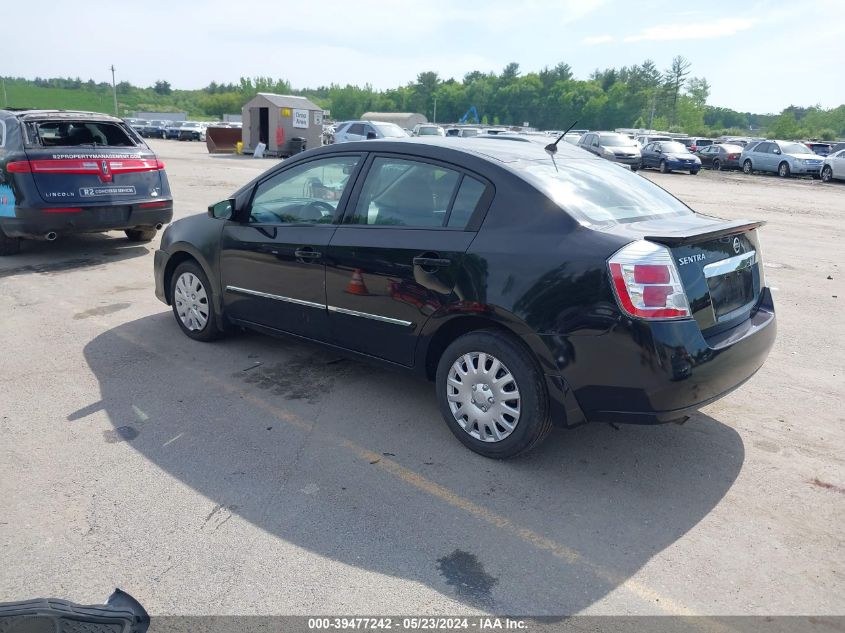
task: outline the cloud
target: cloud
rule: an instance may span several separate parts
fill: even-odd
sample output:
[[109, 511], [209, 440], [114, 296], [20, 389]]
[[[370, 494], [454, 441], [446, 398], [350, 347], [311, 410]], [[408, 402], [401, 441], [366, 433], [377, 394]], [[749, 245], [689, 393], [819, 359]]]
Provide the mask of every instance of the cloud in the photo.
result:
[[583, 42], [588, 45], [596, 45], [614, 42], [616, 40], [613, 36], [605, 34], [605, 35], [592, 36], [584, 38]]
[[685, 40], [696, 39], [708, 39], [731, 36], [751, 28], [757, 23], [757, 19], [747, 18], [724, 18], [718, 20], [707, 22], [657, 25], [646, 29], [638, 34], [625, 37], [624, 42]]

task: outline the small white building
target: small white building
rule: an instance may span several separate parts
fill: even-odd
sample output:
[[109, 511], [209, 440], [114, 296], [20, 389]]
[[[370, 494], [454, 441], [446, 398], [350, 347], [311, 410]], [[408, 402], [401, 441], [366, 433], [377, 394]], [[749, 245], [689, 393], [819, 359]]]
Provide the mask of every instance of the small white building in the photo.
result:
[[304, 139], [306, 149], [320, 147], [323, 121], [323, 109], [304, 97], [266, 93], [259, 93], [243, 106], [242, 113], [243, 126], [242, 133], [244, 152], [252, 153], [259, 142], [264, 143], [269, 154], [281, 156], [287, 156], [300, 150], [301, 142], [293, 139]]

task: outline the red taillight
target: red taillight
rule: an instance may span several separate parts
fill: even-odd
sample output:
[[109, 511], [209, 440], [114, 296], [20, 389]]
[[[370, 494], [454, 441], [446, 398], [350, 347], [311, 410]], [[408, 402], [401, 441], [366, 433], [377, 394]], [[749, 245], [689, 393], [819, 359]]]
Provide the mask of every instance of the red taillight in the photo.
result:
[[634, 281], [639, 284], [664, 284], [669, 282], [670, 278], [669, 272], [666, 266], [660, 265], [636, 264], [634, 267]]
[[171, 203], [167, 201], [158, 201], [154, 202], [143, 203], [138, 206], [143, 209], [150, 208], [159, 208], [169, 206]]
[[681, 318], [690, 316], [688, 301], [670, 251], [666, 247], [646, 241], [638, 241], [628, 245], [612, 256], [608, 262], [614, 289], [621, 308], [629, 316], [647, 319], [666, 319]]
[[6, 169], [8, 173], [30, 173], [32, 169], [29, 161], [14, 161], [6, 164]]
[[738, 153], [732, 153], [727, 155], [728, 159], [734, 160], [740, 158], [740, 154]]
[[55, 207], [53, 208], [47, 208], [43, 209], [43, 212], [52, 214], [59, 213], [75, 213], [83, 211], [81, 208], [61, 208]]
[[157, 159], [156, 162], [158, 171], [159, 170], [163, 170], [165, 169], [165, 165], [163, 161]]

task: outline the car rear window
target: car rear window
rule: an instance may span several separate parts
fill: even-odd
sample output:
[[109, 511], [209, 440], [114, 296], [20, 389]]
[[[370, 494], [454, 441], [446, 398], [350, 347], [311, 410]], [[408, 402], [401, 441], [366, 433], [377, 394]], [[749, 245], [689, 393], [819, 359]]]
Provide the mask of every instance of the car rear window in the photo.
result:
[[617, 165], [603, 161], [586, 160], [570, 161], [562, 166], [559, 158], [557, 168], [551, 160], [535, 161], [519, 161], [511, 164], [524, 178], [582, 223], [604, 225], [693, 214], [692, 210], [668, 193], [648, 180]]
[[27, 133], [31, 143], [52, 147], [93, 146], [116, 147], [135, 147], [137, 144], [121, 126], [108, 122], [62, 120], [60, 121], [36, 121], [27, 123]]

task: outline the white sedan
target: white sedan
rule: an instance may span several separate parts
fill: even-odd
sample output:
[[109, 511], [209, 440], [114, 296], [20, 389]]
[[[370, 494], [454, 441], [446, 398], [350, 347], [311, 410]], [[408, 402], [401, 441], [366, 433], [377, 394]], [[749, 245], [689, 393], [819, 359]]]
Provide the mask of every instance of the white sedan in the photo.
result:
[[821, 173], [821, 177], [824, 182], [829, 182], [834, 179], [845, 180], [845, 148], [826, 157], [823, 163]]

